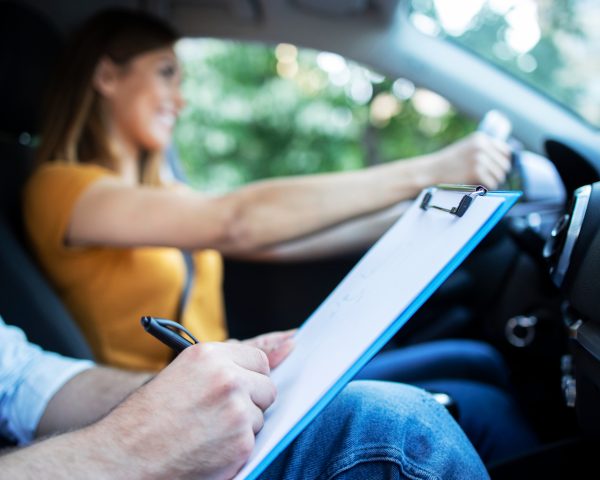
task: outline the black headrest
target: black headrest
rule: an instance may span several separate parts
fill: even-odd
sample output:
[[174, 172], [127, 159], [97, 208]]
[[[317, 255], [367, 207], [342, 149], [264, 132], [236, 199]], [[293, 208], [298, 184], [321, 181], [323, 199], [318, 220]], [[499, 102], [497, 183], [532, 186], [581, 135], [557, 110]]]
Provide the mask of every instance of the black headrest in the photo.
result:
[[37, 133], [39, 117], [44, 89], [53, 65], [62, 45], [62, 39], [59, 32], [46, 17], [30, 7], [13, 2], [0, 1], [0, 133], [18, 135], [23, 132]]

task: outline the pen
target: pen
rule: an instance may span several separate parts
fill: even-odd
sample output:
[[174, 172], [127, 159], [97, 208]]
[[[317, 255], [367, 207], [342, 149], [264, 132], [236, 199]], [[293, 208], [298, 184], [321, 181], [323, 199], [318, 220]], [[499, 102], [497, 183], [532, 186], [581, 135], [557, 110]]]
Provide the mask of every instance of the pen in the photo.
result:
[[[141, 323], [144, 329], [149, 333], [169, 347], [174, 350], [177, 354], [186, 348], [200, 342], [184, 327], [180, 324], [170, 320], [148, 316], [143, 316], [141, 319]], [[194, 341], [192, 342], [182, 336], [176, 331], [182, 331]]]

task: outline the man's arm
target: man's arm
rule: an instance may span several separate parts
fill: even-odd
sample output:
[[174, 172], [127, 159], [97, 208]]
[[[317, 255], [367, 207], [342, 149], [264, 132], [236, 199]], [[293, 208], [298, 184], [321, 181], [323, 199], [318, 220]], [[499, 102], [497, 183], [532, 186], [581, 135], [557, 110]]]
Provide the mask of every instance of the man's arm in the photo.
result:
[[97, 367], [81, 372], [65, 384], [51, 399], [38, 425], [36, 436], [38, 437], [83, 427], [99, 420], [125, 399], [130, 394], [150, 379], [152, 375], [148, 373], [132, 373], [104, 367]]
[[29, 343], [21, 329], [5, 325], [0, 317], [0, 431], [2, 435], [21, 444], [28, 443], [34, 438], [37, 427], [52, 397], [56, 395], [67, 382], [82, 372], [94, 367], [93, 362], [68, 358], [57, 354], [43, 351], [39, 346]]
[[132, 467], [129, 471], [126, 464], [120, 460], [121, 451], [108, 443], [112, 438], [105, 434], [95, 425], [85, 429], [53, 437], [24, 448], [5, 451], [5, 455], [0, 456], [0, 469], [7, 478], [16, 478], [26, 480], [36, 480], [40, 478], [52, 478], [57, 480], [77, 478], [116, 479], [127, 477], [133, 479], [142, 477]]
[[[39, 437], [84, 427], [102, 418], [112, 410], [134, 391], [151, 379], [153, 375], [149, 373], [138, 373], [103, 367], [97, 367], [80, 373], [64, 385], [51, 399], [41, 419], [35, 436]], [[246, 340], [242, 343], [262, 350], [267, 356], [270, 368], [274, 368], [285, 359], [293, 347], [293, 337], [295, 330], [281, 332], [272, 332]]]
[[[263, 411], [271, 405], [275, 398], [275, 388], [269, 377], [269, 359], [262, 350], [239, 343], [206, 343], [188, 348], [151, 381], [141, 387], [110, 413], [95, 424], [77, 431], [49, 438], [24, 449], [10, 452], [0, 458], [0, 471], [8, 478], [36, 479], [40, 478], [69, 479], [73, 478], [114, 479], [160, 479], [187, 478], [224, 479], [233, 477], [245, 462], [253, 449], [255, 435], [263, 426]], [[74, 396], [79, 388], [77, 382], [71, 385]], [[90, 384], [90, 395], [96, 393], [96, 387]], [[57, 402], [62, 397], [58, 396], [52, 400]]]

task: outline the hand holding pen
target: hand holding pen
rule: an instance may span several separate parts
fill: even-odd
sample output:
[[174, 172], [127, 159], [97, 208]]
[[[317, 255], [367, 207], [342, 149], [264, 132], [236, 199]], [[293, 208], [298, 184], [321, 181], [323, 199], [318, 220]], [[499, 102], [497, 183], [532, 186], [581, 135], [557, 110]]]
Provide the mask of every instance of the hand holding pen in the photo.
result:
[[[254, 435], [262, 428], [264, 421], [263, 412], [275, 401], [276, 389], [270, 377], [270, 369], [266, 355], [260, 353], [256, 348], [239, 343], [229, 342], [209, 342], [197, 345], [184, 338], [184, 342], [173, 343], [172, 335], [160, 335], [163, 329], [180, 328], [167, 326], [163, 319], [147, 319], [144, 323], [152, 334], [176, 348], [182, 348], [181, 353], [154, 378], [132, 396], [138, 399], [136, 405], [145, 407], [132, 409], [117, 407], [119, 423], [145, 452], [163, 452], [172, 438], [178, 438], [177, 458], [189, 469], [189, 478], [232, 478], [247, 460], [254, 446]], [[150, 470], [164, 472], [165, 478], [174, 478], [186, 471], [180, 466], [174, 470], [160, 470], [165, 463], [166, 455], [145, 455], [143, 460]]]
[[[178, 354], [187, 347], [200, 343], [198, 339], [179, 323], [170, 320], [148, 316], [144, 316], [141, 320], [142, 325], [146, 331], [172, 349]], [[270, 368], [275, 368], [286, 358], [293, 348], [293, 339], [296, 329], [279, 332], [271, 332], [249, 339], [241, 341], [235, 340], [228, 340], [228, 342], [238, 342], [262, 350], [267, 356]], [[183, 332], [190, 339], [183, 337], [179, 332]]]

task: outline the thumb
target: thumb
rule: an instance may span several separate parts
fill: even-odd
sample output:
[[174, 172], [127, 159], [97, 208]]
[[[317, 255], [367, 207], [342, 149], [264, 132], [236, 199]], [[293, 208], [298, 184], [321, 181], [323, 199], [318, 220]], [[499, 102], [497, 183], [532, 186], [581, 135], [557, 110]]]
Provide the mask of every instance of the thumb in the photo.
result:
[[245, 343], [260, 349], [265, 352], [269, 360], [270, 367], [273, 368], [280, 364], [292, 350], [294, 345], [293, 338], [296, 332], [296, 329], [282, 332], [273, 332], [265, 334], [259, 336], [245, 341]]
[[272, 370], [279, 365], [289, 354], [294, 348], [294, 343], [293, 338], [289, 337], [284, 341], [280, 343], [274, 348], [270, 351], [266, 352], [269, 361], [269, 365]]

